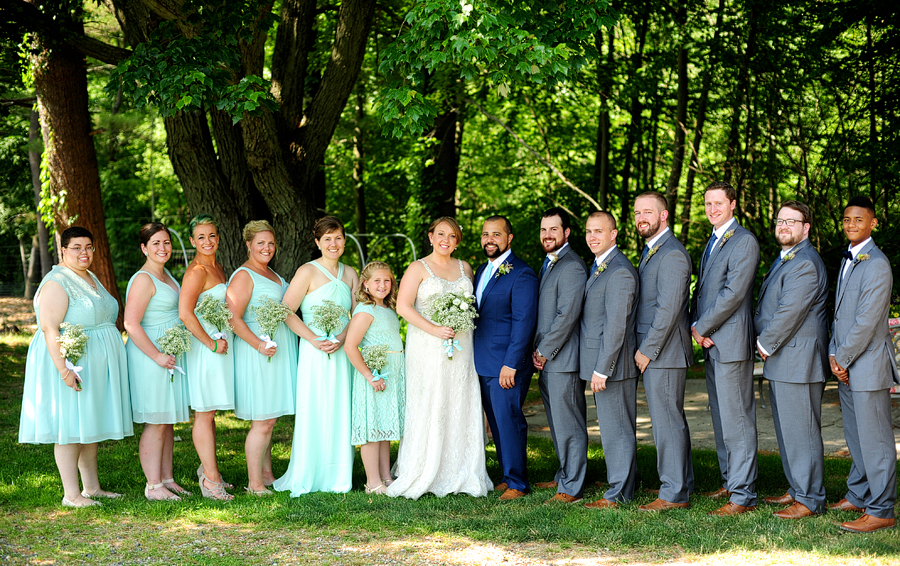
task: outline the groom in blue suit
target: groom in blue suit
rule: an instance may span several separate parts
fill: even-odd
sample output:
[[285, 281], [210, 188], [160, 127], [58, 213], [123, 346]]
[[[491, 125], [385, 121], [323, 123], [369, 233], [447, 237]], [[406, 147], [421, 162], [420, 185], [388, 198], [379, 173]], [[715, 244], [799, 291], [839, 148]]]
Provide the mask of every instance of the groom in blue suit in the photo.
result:
[[527, 424], [522, 409], [533, 372], [531, 349], [537, 314], [538, 281], [535, 273], [524, 261], [515, 256], [509, 246], [513, 238], [511, 225], [508, 219], [502, 216], [492, 216], [485, 221], [480, 242], [489, 262], [479, 266], [475, 275], [476, 306], [479, 316], [474, 334], [474, 354], [476, 370], [479, 376], [482, 401], [492, 433], [504, 479], [494, 488], [503, 492], [501, 500], [517, 499], [530, 491], [526, 467]]

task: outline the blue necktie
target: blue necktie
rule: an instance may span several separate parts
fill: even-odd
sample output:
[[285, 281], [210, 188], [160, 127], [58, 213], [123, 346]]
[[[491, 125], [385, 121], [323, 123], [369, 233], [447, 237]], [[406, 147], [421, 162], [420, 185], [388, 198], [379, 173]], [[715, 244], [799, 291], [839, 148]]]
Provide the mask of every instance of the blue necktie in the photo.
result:
[[493, 271], [493, 263], [489, 262], [485, 268], [484, 273], [482, 277], [481, 288], [482, 295], [489, 282], [491, 278]]
[[547, 256], [544, 261], [540, 272], [541, 279], [544, 275], [550, 263], [550, 258], [551, 257]]
[[715, 233], [713, 233], [708, 245], [705, 256], [704, 261], [708, 260], [711, 253], [714, 248], [716, 243], [718, 239], [715, 235]]
[[649, 252], [649, 245], [645, 245], [644, 249], [643, 249], [641, 258], [640, 262], [643, 263], [643, 262], [646, 258]]
[[591, 271], [589, 276], [591, 277], [595, 275], [599, 269], [599, 264], [595, 261], [593, 264]]

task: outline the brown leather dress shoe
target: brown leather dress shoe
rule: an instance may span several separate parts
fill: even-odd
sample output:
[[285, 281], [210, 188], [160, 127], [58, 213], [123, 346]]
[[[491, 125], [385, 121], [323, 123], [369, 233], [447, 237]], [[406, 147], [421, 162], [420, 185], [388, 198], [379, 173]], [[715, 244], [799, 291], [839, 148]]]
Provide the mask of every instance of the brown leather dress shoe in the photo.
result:
[[729, 516], [741, 514], [755, 510], [757, 506], [741, 506], [730, 501], [718, 509], [714, 511], [709, 512], [708, 515], [715, 516]]
[[663, 511], [673, 509], [686, 509], [690, 507], [690, 502], [677, 503], [671, 502], [658, 498], [649, 504], [639, 506], [639, 511]]
[[851, 503], [845, 498], [842, 498], [839, 502], [829, 505], [829, 509], [839, 511], [849, 511], [863, 513], [865, 512], [865, 510], [856, 506]]
[[558, 486], [558, 482], [554, 481], [542, 482], [538, 482], [533, 485], [537, 488], [544, 489], [556, 489]]
[[501, 483], [494, 486], [494, 490], [500, 492], [504, 492], [508, 489], [508, 485], [505, 481]]
[[779, 505], [789, 505], [795, 502], [794, 498], [788, 493], [783, 494], [785, 495], [779, 496], [770, 496], [764, 498], [764, 502], [768, 504]]
[[798, 519], [815, 515], [815, 513], [803, 504], [795, 501], [791, 506], [773, 513], [773, 516], [783, 519]]
[[608, 500], [604, 498], [598, 500], [584, 505], [584, 507], [588, 508], [597, 509], [609, 509], [616, 508], [620, 505], [617, 502]]
[[878, 518], [864, 513], [861, 517], [853, 521], [843, 523], [840, 528], [846, 531], [862, 533], [869, 533], [888, 528], [895, 528], [895, 518]]
[[506, 489], [503, 493], [498, 499], [506, 501], [517, 499], [525, 496], [525, 493], [517, 489]]
[[572, 496], [568, 494], [562, 493], [558, 493], [543, 503], [547, 504], [553, 504], [557, 503], [566, 504], [571, 504], [581, 502], [583, 498]]
[[703, 493], [704, 496], [713, 499], [718, 499], [729, 498], [732, 494], [726, 488], [722, 487], [712, 492]]

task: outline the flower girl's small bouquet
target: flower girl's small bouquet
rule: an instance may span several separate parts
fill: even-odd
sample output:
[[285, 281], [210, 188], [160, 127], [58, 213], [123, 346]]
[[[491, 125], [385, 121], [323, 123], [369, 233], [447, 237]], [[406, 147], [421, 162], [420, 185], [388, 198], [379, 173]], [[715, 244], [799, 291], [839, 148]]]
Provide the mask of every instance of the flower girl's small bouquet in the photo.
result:
[[[335, 333], [343, 329], [346, 324], [344, 321], [345, 317], [349, 323], [350, 314], [344, 307], [330, 300], [324, 300], [322, 304], [312, 307], [313, 316], [311, 322], [311, 324], [322, 331], [323, 335], [318, 337], [319, 340], [328, 340], [334, 343], [338, 343]], [[330, 353], [328, 357], [330, 360]]]
[[56, 338], [60, 346], [60, 353], [65, 360], [65, 365], [68, 370], [72, 371], [75, 376], [76, 384], [76, 390], [80, 390], [80, 384], [82, 380], [79, 372], [82, 371], [83, 367], [75, 365], [80, 358], [84, 355], [87, 342], [89, 338], [84, 332], [84, 326], [80, 324], [72, 324], [64, 321], [60, 326], [61, 335]]
[[[290, 308], [282, 302], [273, 299], [263, 294], [260, 306], [250, 306], [250, 312], [254, 315], [262, 333], [259, 338], [266, 342], [265, 347], [268, 348], [278, 346], [272, 339], [278, 327], [292, 312]], [[272, 358], [268, 357], [267, 362], [271, 364]]]
[[[165, 354], [177, 357], [191, 351], [192, 347], [191, 339], [192, 335], [183, 324], [181, 324], [167, 329], [161, 337], [157, 339], [156, 343], [161, 352]], [[176, 365], [173, 369], [166, 368], [170, 375], [170, 381], [174, 382], [174, 371], [177, 370], [183, 375], [185, 374], [184, 370], [180, 367]]]
[[361, 353], [365, 363], [373, 373], [373, 377], [372, 381], [378, 381], [390, 374], [388, 373], [379, 373], [384, 369], [387, 364], [387, 358], [388, 346], [384, 344], [374, 344], [365, 346], [361, 348]]
[[234, 316], [223, 301], [214, 298], [210, 295], [206, 295], [195, 309], [195, 314], [217, 328], [217, 332], [211, 336], [214, 340], [227, 338], [226, 331], [234, 331], [229, 321]]
[[[474, 305], [475, 299], [474, 295], [468, 292], [449, 292], [435, 298], [432, 302], [430, 318], [436, 324], [452, 328], [455, 333], [469, 331], [475, 328], [474, 320], [477, 316]], [[445, 352], [452, 361], [454, 348], [461, 350], [458, 340], [447, 339]]]

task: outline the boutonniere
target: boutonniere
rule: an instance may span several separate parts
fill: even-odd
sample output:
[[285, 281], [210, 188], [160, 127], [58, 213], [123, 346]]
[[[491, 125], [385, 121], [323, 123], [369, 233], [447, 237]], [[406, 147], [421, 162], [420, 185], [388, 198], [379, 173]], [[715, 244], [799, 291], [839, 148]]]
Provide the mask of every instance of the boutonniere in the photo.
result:
[[783, 265], [795, 257], [795, 252], [791, 251], [783, 257], [779, 265]]
[[854, 260], [853, 265], [855, 265], [862, 261], [865, 261], [871, 258], [869, 254], [858, 254]]
[[723, 247], [726, 242], [734, 235], [736, 229], [732, 229], [728, 231], [723, 235], [721, 243], [719, 245], [720, 248]]
[[656, 253], [662, 244], [658, 243], [657, 245], [652, 248], [649, 249], [646, 258], [647, 261]]
[[510, 273], [513, 269], [513, 265], [509, 262], [505, 262], [500, 266], [498, 268], [496, 277], [498, 278], [503, 275]]
[[[608, 267], [609, 262], [609, 258], [599, 265], [597, 269], [594, 274], [595, 278], [599, 276], [600, 273], [605, 271]], [[648, 251], [648, 255], [649, 257], [649, 253]]]

